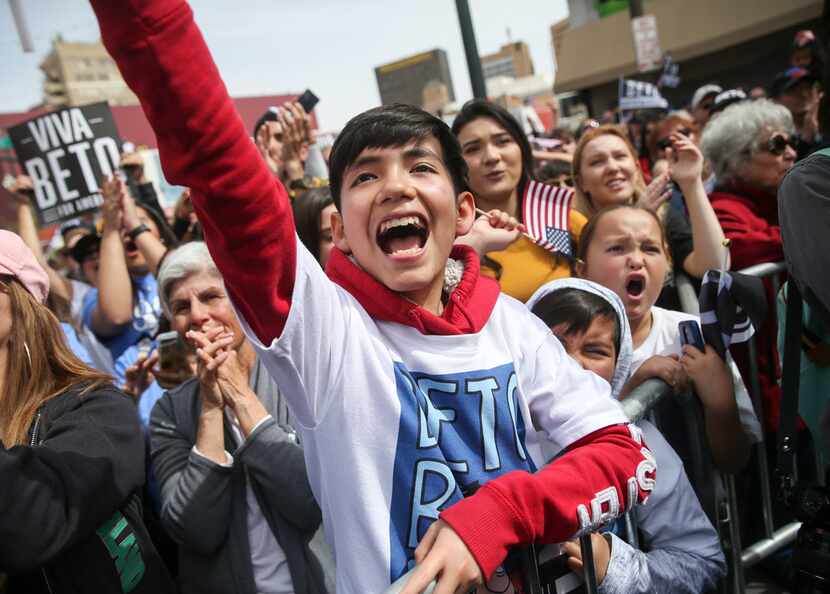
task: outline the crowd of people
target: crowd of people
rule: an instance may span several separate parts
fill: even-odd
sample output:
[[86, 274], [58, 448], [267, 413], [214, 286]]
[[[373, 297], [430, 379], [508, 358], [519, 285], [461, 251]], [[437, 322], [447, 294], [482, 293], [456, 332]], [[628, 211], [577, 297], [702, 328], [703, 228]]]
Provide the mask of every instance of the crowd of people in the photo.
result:
[[[679, 281], [685, 276], [698, 288], [707, 270], [735, 270], [784, 259], [777, 193], [791, 166], [823, 146], [819, 114], [823, 52], [811, 31], [796, 35], [790, 68], [761, 88], [725, 90], [713, 82], [701, 86], [682, 109], [641, 114], [616, 113], [546, 134], [552, 142], [540, 151], [508, 110], [482, 98], [467, 102], [450, 124], [413, 106], [387, 105], [354, 116], [326, 149], [318, 145], [309, 115], [297, 102], [271, 109], [249, 131], [243, 128], [185, 1], [155, 0], [125, 6], [92, 0], [105, 45], [140, 101], [157, 136], [166, 178], [187, 188], [172, 211], [165, 212], [136, 152], [122, 155], [122, 173], [103, 180], [100, 214], [61, 224], [62, 249], [44, 253], [31, 207], [32, 183], [23, 175], [14, 183], [18, 232], [0, 231], [0, 464], [5, 480], [0, 492], [0, 592], [229, 592], [274, 594], [379, 593], [407, 573], [404, 594], [416, 594], [437, 579], [436, 593], [524, 591], [510, 565], [511, 551], [535, 543], [559, 543], [568, 568], [580, 573], [584, 562], [576, 537], [590, 532], [597, 580], [601, 593], [712, 592], [728, 571], [716, 515], [700, 501], [702, 489], [687, 476], [688, 456], [652, 421], [629, 422], [619, 403], [650, 378], [662, 379], [678, 395], [691, 392], [700, 404], [703, 441], [715, 474], [748, 475], [753, 447], [777, 432], [781, 399], [777, 304], [787, 298], [765, 283], [770, 313], [757, 331], [760, 410], [753, 407], [750, 351], [740, 344], [729, 355], [681, 341], [679, 326], [701, 320], [680, 308]], [[803, 387], [801, 449], [830, 455], [827, 333], [817, 321], [805, 359], [817, 371]], [[628, 541], [615, 518], [632, 509], [640, 542]], [[546, 207], [558, 212], [536, 232], [533, 220]]]

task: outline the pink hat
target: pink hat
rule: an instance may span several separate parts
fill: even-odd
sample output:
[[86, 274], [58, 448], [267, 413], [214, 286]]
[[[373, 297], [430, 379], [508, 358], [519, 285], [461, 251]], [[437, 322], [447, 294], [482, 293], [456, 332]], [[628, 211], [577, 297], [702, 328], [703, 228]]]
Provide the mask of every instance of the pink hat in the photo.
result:
[[49, 278], [30, 249], [16, 233], [0, 229], [0, 275], [9, 275], [15, 277], [35, 298], [40, 304], [44, 302], [49, 291]]

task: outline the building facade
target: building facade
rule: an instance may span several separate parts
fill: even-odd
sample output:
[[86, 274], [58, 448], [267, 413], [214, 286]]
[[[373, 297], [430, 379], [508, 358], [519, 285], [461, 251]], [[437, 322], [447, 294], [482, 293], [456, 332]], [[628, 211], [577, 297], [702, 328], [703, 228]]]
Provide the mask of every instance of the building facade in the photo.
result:
[[514, 78], [521, 78], [534, 75], [534, 70], [528, 47], [523, 41], [516, 41], [502, 46], [498, 52], [481, 56], [480, 58], [484, 79], [488, 79], [501, 76], [506, 76]]
[[425, 108], [424, 99], [431, 101], [436, 97], [435, 90], [444, 86], [446, 96], [449, 102], [456, 100], [446, 53], [443, 49], [433, 49], [375, 68], [375, 73], [382, 104], [403, 103]]
[[[681, 85], [675, 89], [663, 89], [663, 94], [674, 107], [683, 107], [698, 86], [710, 82], [716, 82], [727, 88], [740, 86], [747, 90], [755, 86], [768, 87], [776, 73], [785, 69], [794, 34], [801, 29], [823, 30], [819, 20], [823, 5], [822, 0], [696, 0], [643, 0], [644, 13], [655, 15], [660, 46], [680, 67]], [[556, 52], [556, 92], [581, 92], [596, 116], [616, 103], [619, 77], [632, 78], [655, 83], [660, 71], [640, 73], [637, 68], [629, 10], [597, 10], [595, 0], [569, 0], [571, 15], [567, 28], [558, 23], [551, 27], [552, 45]]]
[[113, 105], [137, 105], [138, 100], [123, 80], [115, 64], [101, 43], [66, 42], [59, 37], [53, 41], [52, 49], [40, 65], [44, 74], [43, 93], [43, 104], [51, 109], [80, 105], [101, 101], [106, 101]]

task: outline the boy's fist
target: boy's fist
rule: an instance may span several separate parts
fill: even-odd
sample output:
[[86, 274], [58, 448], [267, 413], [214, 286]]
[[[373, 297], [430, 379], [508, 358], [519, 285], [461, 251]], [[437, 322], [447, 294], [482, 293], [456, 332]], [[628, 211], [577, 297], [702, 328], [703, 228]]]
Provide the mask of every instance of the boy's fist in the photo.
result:
[[434, 580], [439, 580], [433, 594], [452, 594], [457, 591], [465, 592], [483, 583], [483, 576], [475, 559], [457, 533], [447, 524], [439, 519], [434, 522], [427, 531], [415, 551], [417, 566], [400, 594], [420, 594]]
[[[611, 550], [610, 540], [597, 533], [592, 533], [591, 537], [592, 551], [596, 576], [597, 585], [601, 584], [605, 577], [610, 560]], [[568, 555], [567, 564], [570, 570], [580, 575], [583, 573], [582, 553], [580, 544], [578, 540], [574, 540], [568, 542], [563, 545], [563, 552]]]

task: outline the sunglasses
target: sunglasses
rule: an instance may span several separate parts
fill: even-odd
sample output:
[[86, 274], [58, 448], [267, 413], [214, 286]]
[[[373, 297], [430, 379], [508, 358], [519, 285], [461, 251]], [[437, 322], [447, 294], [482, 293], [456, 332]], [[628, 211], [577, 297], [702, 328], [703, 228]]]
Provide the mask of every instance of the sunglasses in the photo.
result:
[[782, 156], [785, 152], [787, 147], [789, 147], [796, 151], [796, 142], [788, 134], [780, 133], [774, 133], [768, 140], [765, 148], [770, 153], [777, 156]]
[[550, 180], [548, 185], [552, 185], [558, 187], [566, 187], [573, 188], [573, 180], [571, 176], [566, 176], [568, 177], [564, 177]]
[[[670, 137], [665, 137], [657, 141], [656, 148], [660, 151], [664, 151], [673, 145]], [[683, 128], [676, 131], [679, 134], [685, 137], [689, 137], [693, 131], [688, 128]]]

